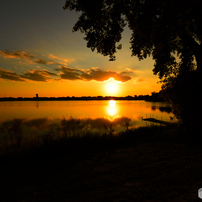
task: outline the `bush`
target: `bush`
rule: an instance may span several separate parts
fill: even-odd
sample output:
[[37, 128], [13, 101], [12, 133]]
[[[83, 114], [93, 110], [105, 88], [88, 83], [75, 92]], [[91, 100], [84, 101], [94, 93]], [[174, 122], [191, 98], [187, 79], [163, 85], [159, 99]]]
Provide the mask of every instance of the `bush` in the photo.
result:
[[20, 148], [23, 137], [22, 122], [22, 120], [20, 119], [14, 119], [11, 126], [8, 131], [9, 131], [9, 138], [11, 142], [12, 142], [14, 147], [17, 146], [15, 147]]

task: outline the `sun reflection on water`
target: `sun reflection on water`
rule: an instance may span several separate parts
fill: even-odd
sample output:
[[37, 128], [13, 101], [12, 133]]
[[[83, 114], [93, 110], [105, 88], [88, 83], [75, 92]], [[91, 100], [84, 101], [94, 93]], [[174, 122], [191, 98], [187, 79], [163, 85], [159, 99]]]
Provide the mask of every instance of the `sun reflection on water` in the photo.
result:
[[116, 104], [116, 101], [114, 100], [110, 100], [108, 106], [107, 107], [107, 111], [108, 119], [112, 120], [111, 121], [118, 117], [119, 117], [117, 113], [118, 113], [118, 108]]
[[115, 107], [116, 103], [116, 101], [114, 100], [110, 100], [109, 103], [110, 108], [111, 107]]
[[116, 108], [112, 107], [109, 107], [108, 110], [108, 114], [111, 116], [115, 116], [116, 112], [117, 112]]

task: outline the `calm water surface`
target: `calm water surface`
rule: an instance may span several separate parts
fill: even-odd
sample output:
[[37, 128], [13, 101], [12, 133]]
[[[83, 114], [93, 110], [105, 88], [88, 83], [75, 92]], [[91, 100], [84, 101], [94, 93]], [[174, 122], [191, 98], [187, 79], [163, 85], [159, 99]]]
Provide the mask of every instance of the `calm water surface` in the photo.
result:
[[13, 102], [0, 102], [0, 125], [10, 122], [15, 118], [22, 119], [25, 124], [35, 129], [42, 129], [49, 126], [54, 123], [60, 123], [63, 118], [68, 119], [72, 118], [76, 120], [78, 119], [83, 126], [85, 125], [93, 130], [104, 131], [108, 125], [112, 125], [117, 132], [121, 131], [126, 129], [126, 123], [129, 123], [129, 128], [136, 128], [141, 126], [145, 126], [149, 124], [149, 122], [142, 121], [142, 118], [150, 117], [155, 118], [166, 121], [170, 121], [170, 116], [174, 115], [163, 110], [167, 103], [158, 102], [134, 101], [15, 101]]

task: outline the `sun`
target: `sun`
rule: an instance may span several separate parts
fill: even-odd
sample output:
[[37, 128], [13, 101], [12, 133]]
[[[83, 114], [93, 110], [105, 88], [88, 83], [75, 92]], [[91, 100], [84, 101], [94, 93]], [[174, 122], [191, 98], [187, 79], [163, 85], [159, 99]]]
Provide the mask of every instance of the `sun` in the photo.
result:
[[118, 93], [119, 89], [119, 87], [118, 82], [113, 79], [115, 78], [111, 78], [108, 80], [107, 81], [105, 85], [105, 88], [106, 92], [110, 95], [114, 95]]

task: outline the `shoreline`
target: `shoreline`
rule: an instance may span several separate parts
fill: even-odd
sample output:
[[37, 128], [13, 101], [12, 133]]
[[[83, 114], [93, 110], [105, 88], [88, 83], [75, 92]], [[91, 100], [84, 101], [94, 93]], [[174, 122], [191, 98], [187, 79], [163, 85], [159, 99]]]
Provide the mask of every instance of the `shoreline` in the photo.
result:
[[8, 97], [0, 98], [0, 102], [9, 101], [99, 101], [112, 100], [116, 100], [133, 101], [139, 101], [156, 102], [166, 102], [162, 99], [153, 99], [149, 97], [149, 98], [142, 97], [138, 98], [134, 97], [114, 97], [111, 96], [107, 97], [57, 97], [59, 98], [51, 97], [41, 97], [35, 98], [37, 97], [29, 98], [25, 98], [17, 97], [19, 98]]

